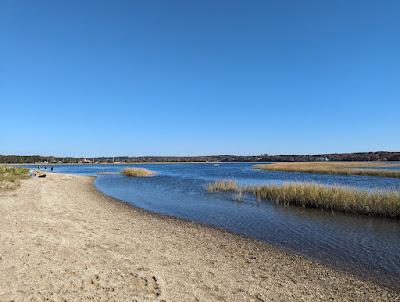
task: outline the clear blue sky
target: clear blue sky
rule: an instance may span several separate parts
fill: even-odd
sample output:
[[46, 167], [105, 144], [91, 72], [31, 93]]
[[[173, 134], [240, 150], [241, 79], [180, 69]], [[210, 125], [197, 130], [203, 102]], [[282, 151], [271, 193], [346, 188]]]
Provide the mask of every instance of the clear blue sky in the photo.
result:
[[33, 1], [1, 0], [0, 8], [0, 154], [27, 154], [87, 156], [112, 155], [157, 155], [314, 153], [381, 150], [400, 151], [400, 1], [191, 1]]

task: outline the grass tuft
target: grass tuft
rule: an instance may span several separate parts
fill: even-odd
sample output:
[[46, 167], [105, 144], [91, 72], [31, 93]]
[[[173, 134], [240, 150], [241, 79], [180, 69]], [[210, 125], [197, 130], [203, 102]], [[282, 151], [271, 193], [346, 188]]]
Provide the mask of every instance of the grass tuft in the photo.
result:
[[125, 175], [135, 177], [147, 177], [155, 175], [155, 172], [144, 168], [126, 168], [120, 173], [123, 173]]
[[238, 189], [238, 187], [235, 181], [233, 180], [228, 179], [226, 180], [221, 180], [213, 182], [208, 184], [206, 188], [208, 192], [227, 191], [237, 191]]
[[[261, 164], [253, 166], [255, 169], [259, 169], [273, 171], [294, 172], [298, 172], [318, 174], [327, 174], [350, 175], [369, 176], [373, 176], [395, 178], [400, 178], [400, 170], [371, 169], [372, 168], [381, 168], [389, 166], [384, 164], [379, 162], [292, 162], [286, 162], [284, 163]], [[391, 164], [391, 166], [400, 166], [396, 164]]]
[[0, 192], [1, 190], [5, 190], [16, 189], [20, 184], [20, 180], [27, 177], [29, 170], [24, 168], [19, 168], [3, 166], [0, 166]]
[[230, 181], [228, 185], [222, 185], [218, 182], [209, 184], [207, 188], [212, 188], [212, 190], [208, 189], [209, 192], [224, 191], [231, 191], [241, 195], [242, 192], [252, 194], [260, 200], [268, 200], [286, 206], [296, 206], [312, 208], [326, 209], [337, 211], [360, 214], [396, 218], [400, 218], [400, 192], [396, 191], [382, 190], [378, 190], [370, 192], [366, 191], [361, 191], [349, 187], [333, 186], [328, 186], [312, 183], [289, 183], [282, 185], [261, 185], [239, 188], [235, 182]]

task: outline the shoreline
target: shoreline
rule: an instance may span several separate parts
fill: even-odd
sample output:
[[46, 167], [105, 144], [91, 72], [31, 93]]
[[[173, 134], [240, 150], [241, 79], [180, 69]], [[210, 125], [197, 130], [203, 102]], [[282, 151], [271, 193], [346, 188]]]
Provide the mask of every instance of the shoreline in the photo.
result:
[[[228, 234], [242, 239], [243, 240], [267, 246], [271, 249], [275, 249], [277, 252], [285, 254], [289, 256], [296, 256], [300, 258], [328, 268], [335, 271], [348, 275], [350, 275], [358, 279], [368, 282], [374, 283], [392, 290], [399, 292], [399, 302], [400, 300], [400, 285], [391, 281], [373, 277], [369, 275], [363, 275], [356, 273], [353, 268], [346, 269], [336, 266], [330, 262], [324, 262], [302, 254], [294, 250], [287, 248], [275, 245], [271, 243], [261, 240], [228, 230], [221, 227], [215, 226], [185, 218], [178, 217], [167, 214], [163, 214], [153, 211], [141, 208], [129, 202], [107, 194], [99, 190], [94, 184], [97, 176], [85, 176], [93, 178], [92, 185], [94, 190], [98, 193], [110, 199], [110, 202], [114, 202], [135, 210], [144, 215], [154, 216], [158, 219], [164, 219], [168, 221], [173, 221], [177, 223], [181, 222], [184, 223], [193, 224], [211, 231], [215, 231]], [[341, 214], [358, 216], [359, 214], [345, 212], [340, 212]], [[388, 219], [387, 217], [377, 216], [373, 217], [377, 219]], [[311, 210], [316, 210], [321, 211], [321, 209], [309, 208]]]
[[193, 161], [195, 162], [121, 162], [109, 163], [105, 162], [93, 163], [46, 163], [48, 164], [40, 163], [42, 164], [36, 163], [0, 163], [0, 165], [19, 166], [35, 165], [38, 166], [51, 166], [74, 165], [81, 165], [83, 166], [88, 165], [86, 166], [95, 165], [136, 165], [155, 164], [153, 165], [160, 164], [224, 164], [247, 163], [262, 163], [260, 164], [271, 163], [269, 162], [249, 162], [251, 161], [238, 162], [232, 161], [228, 162], [222, 161], [197, 162]]
[[296, 301], [300, 299], [312, 301], [324, 301], [329, 299], [347, 301], [391, 301], [399, 299], [399, 292], [312, 261], [268, 244], [223, 230], [194, 222], [150, 212], [109, 196], [97, 190], [93, 183], [96, 177], [49, 173], [46, 179], [26, 179], [15, 193], [0, 194], [0, 215], [6, 218], [0, 221], [0, 270], [4, 272], [0, 278], [0, 301], [30, 297], [45, 297], [74, 299], [93, 296], [95, 300], [124, 300], [128, 297], [136, 297], [140, 301], [196, 301], [196, 297], [201, 301], [228, 300], [253, 301]]
[[[0, 165], [7, 166], [59, 166], [80, 165], [84, 166], [99, 165], [114, 165], [118, 166], [129, 165], [145, 165], [149, 164], [153, 165], [162, 164], [162, 165], [167, 164], [245, 164], [243, 163], [253, 164], [254, 166], [266, 164], [283, 163], [291, 163], [293, 162], [270, 161], [262, 162], [264, 161], [211, 161], [207, 162], [195, 161], [190, 161], [186, 162], [121, 162], [109, 163], [105, 162], [93, 163], [40, 163], [0, 163]], [[399, 161], [366, 161], [360, 163], [377, 163], [390, 166], [391, 165], [395, 166], [399, 165]], [[346, 163], [346, 161], [332, 161], [329, 163]], [[300, 162], [303, 163], [316, 163], [311, 161], [309, 162]], [[359, 161], [350, 161], [351, 164], [355, 162], [359, 163]], [[252, 167], [255, 169], [263, 170], [261, 169]], [[279, 171], [282, 172], [290, 172], [288, 171]]]

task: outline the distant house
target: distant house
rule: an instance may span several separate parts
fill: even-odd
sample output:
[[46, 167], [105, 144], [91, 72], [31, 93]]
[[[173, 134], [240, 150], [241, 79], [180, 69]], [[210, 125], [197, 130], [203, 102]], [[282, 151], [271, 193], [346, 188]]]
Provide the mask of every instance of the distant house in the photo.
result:
[[329, 158], [327, 157], [321, 157], [320, 156], [319, 161], [329, 161]]

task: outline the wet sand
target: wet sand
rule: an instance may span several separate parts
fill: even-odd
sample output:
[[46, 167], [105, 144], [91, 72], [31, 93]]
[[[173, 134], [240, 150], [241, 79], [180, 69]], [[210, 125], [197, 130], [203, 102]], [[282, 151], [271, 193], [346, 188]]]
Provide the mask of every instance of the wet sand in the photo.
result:
[[56, 174], [49, 174], [45, 179], [34, 178], [23, 181], [21, 187], [15, 191], [0, 192], [0, 301], [212, 301], [400, 301], [400, 293], [384, 287], [332, 269], [257, 241], [245, 238], [216, 229], [198, 224], [146, 212], [106, 196], [94, 189], [91, 177]]

